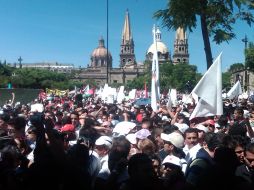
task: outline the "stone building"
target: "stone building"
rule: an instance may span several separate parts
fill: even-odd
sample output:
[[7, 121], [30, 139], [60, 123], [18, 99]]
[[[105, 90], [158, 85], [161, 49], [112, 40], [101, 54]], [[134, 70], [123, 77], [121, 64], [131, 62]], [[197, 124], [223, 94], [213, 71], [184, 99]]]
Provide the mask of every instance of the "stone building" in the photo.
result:
[[231, 86], [232, 86], [238, 81], [236, 80], [240, 80], [240, 81], [242, 88], [243, 92], [247, 92], [246, 91], [250, 92], [254, 92], [254, 72], [248, 69], [246, 69], [242, 68], [244, 69], [239, 69], [232, 71], [231, 78]]
[[174, 43], [174, 49], [173, 60], [173, 64], [182, 63], [189, 63], [188, 43], [188, 41], [186, 33], [183, 28], [178, 28], [176, 32], [176, 35]]
[[170, 53], [166, 45], [162, 42], [161, 37], [161, 32], [158, 27], [156, 27], [155, 36], [156, 45], [153, 43], [152, 43], [147, 51], [146, 56], [146, 60], [148, 60], [152, 61], [153, 57], [153, 54], [155, 51], [157, 45], [158, 61], [161, 64], [167, 62], [171, 62], [171, 58]]
[[[115, 83], [124, 84], [143, 74], [145, 70], [145, 66], [144, 63], [137, 63], [135, 56], [135, 46], [133, 37], [131, 29], [130, 19], [128, 9], [126, 12], [121, 38], [120, 51], [120, 63], [118, 68], [112, 68], [112, 56], [109, 50], [105, 47], [103, 37], [100, 38], [98, 47], [94, 49], [91, 55], [90, 63], [87, 68], [80, 68], [77, 73], [73, 80], [84, 81], [91, 79], [95, 81], [99, 85], [103, 85], [108, 82], [110, 84]], [[160, 64], [166, 63], [171, 63], [176, 64], [180, 62], [189, 63], [188, 44], [188, 40], [186, 34], [184, 30], [180, 28], [176, 31], [176, 36], [174, 44], [174, 51], [173, 60], [171, 60], [171, 55], [166, 45], [162, 42], [161, 37], [161, 32], [157, 26], [155, 35], [156, 45], [153, 42], [148, 49], [145, 56], [147, 61], [152, 61], [153, 57], [153, 53], [157, 45], [158, 59]]]
[[108, 81], [109, 84], [116, 83], [124, 84], [132, 80], [140, 75], [144, 73], [144, 67], [143, 63], [139, 64], [136, 61], [134, 47], [134, 42], [131, 29], [130, 23], [130, 19], [128, 9], [126, 12], [123, 29], [121, 38], [120, 53], [120, 63], [119, 68], [112, 68], [112, 62], [113, 60], [110, 51], [104, 46], [104, 40], [101, 36], [98, 47], [94, 49], [91, 55], [91, 59], [89, 64], [87, 68], [82, 69], [80, 68], [77, 75], [75, 76], [74, 80], [84, 81], [88, 79], [93, 79], [99, 85], [103, 85]]

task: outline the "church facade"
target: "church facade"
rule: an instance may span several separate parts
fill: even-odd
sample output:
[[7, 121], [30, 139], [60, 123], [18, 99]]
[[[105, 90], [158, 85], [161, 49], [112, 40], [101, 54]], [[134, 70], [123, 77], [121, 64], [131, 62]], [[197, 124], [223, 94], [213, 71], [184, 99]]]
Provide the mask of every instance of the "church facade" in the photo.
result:
[[[105, 46], [103, 37], [100, 37], [98, 47], [94, 49], [92, 53], [90, 58], [90, 62], [86, 68], [79, 68], [73, 80], [76, 80], [84, 82], [87, 80], [94, 80], [97, 85], [104, 85], [105, 83], [114, 84], [125, 84], [129, 81], [131, 81], [135, 78], [145, 73], [145, 68], [146, 70], [144, 63], [137, 63], [135, 56], [135, 47], [134, 40], [132, 34], [129, 13], [127, 9], [125, 16], [124, 23], [122, 32], [120, 48], [120, 63], [118, 68], [113, 68], [112, 65], [113, 58], [109, 50]], [[159, 63], [162, 64], [164, 63], [175, 64], [182, 62], [188, 63], [189, 59], [188, 48], [188, 41], [185, 34], [184, 30], [180, 29], [177, 32], [175, 41], [174, 46], [174, 51], [173, 60], [171, 60], [171, 56], [169, 51], [166, 45], [162, 42], [161, 37], [161, 33], [158, 27], [156, 29], [156, 48], [154, 43], [149, 47], [146, 53], [145, 57], [146, 61], [152, 61], [153, 57], [153, 53], [157, 47]]]

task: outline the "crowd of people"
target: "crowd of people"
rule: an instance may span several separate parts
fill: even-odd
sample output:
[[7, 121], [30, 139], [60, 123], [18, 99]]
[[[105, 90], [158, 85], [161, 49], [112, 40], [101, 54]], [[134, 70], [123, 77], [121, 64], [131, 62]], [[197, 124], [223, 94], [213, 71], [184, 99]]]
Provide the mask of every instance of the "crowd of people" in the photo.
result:
[[[29, 104], [17, 104], [13, 102], [3, 105], [0, 112], [0, 189], [6, 190], [13, 189], [48, 189], [61, 190], [68, 189], [109, 190], [127, 190], [134, 189], [159, 190], [170, 189], [174, 190], [205, 189], [254, 189], [254, 104], [247, 99], [224, 100], [224, 115], [190, 119], [190, 115], [195, 107], [195, 102], [184, 104], [180, 103], [173, 105], [168, 104], [168, 97], [164, 96], [160, 101], [158, 110], [153, 110], [150, 105], [137, 105], [131, 100], [113, 104], [108, 104], [97, 97], [91, 97], [83, 99], [71, 98], [66, 97], [62, 98], [55, 97], [51, 101], [37, 99]], [[43, 110], [35, 109], [36, 105], [42, 105]]]

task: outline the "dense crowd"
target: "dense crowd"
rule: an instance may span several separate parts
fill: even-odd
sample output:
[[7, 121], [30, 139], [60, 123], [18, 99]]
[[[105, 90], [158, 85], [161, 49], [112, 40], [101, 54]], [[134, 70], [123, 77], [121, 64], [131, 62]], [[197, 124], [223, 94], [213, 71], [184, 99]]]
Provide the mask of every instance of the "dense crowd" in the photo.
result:
[[159, 190], [170, 189], [174, 190], [203, 189], [254, 189], [254, 104], [247, 99], [224, 100], [224, 114], [220, 116], [214, 116], [189, 120], [190, 115], [195, 107], [195, 102], [182, 104], [180, 100], [178, 104], [170, 105], [167, 96], [160, 99], [159, 110], [155, 111], [148, 105], [137, 105], [131, 100], [113, 104], [107, 104], [98, 97], [87, 97], [83, 99], [72, 97], [55, 97], [50, 101], [37, 99], [29, 104], [22, 105], [9, 102], [2, 106], [0, 113], [0, 189], [6, 190], [27, 189], [47, 189], [62, 190], [66, 189], [113, 190], [125, 190], [134, 189]]

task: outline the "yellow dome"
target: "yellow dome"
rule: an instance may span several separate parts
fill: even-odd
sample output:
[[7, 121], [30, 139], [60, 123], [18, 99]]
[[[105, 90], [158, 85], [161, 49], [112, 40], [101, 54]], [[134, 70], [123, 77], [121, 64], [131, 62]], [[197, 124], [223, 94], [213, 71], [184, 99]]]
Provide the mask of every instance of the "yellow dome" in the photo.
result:
[[[157, 41], [157, 51], [161, 53], [161, 54], [165, 54], [169, 52], [168, 49], [164, 43], [160, 41]], [[155, 51], [155, 44], [152, 44], [149, 48], [147, 52], [147, 54], [152, 53]]]

